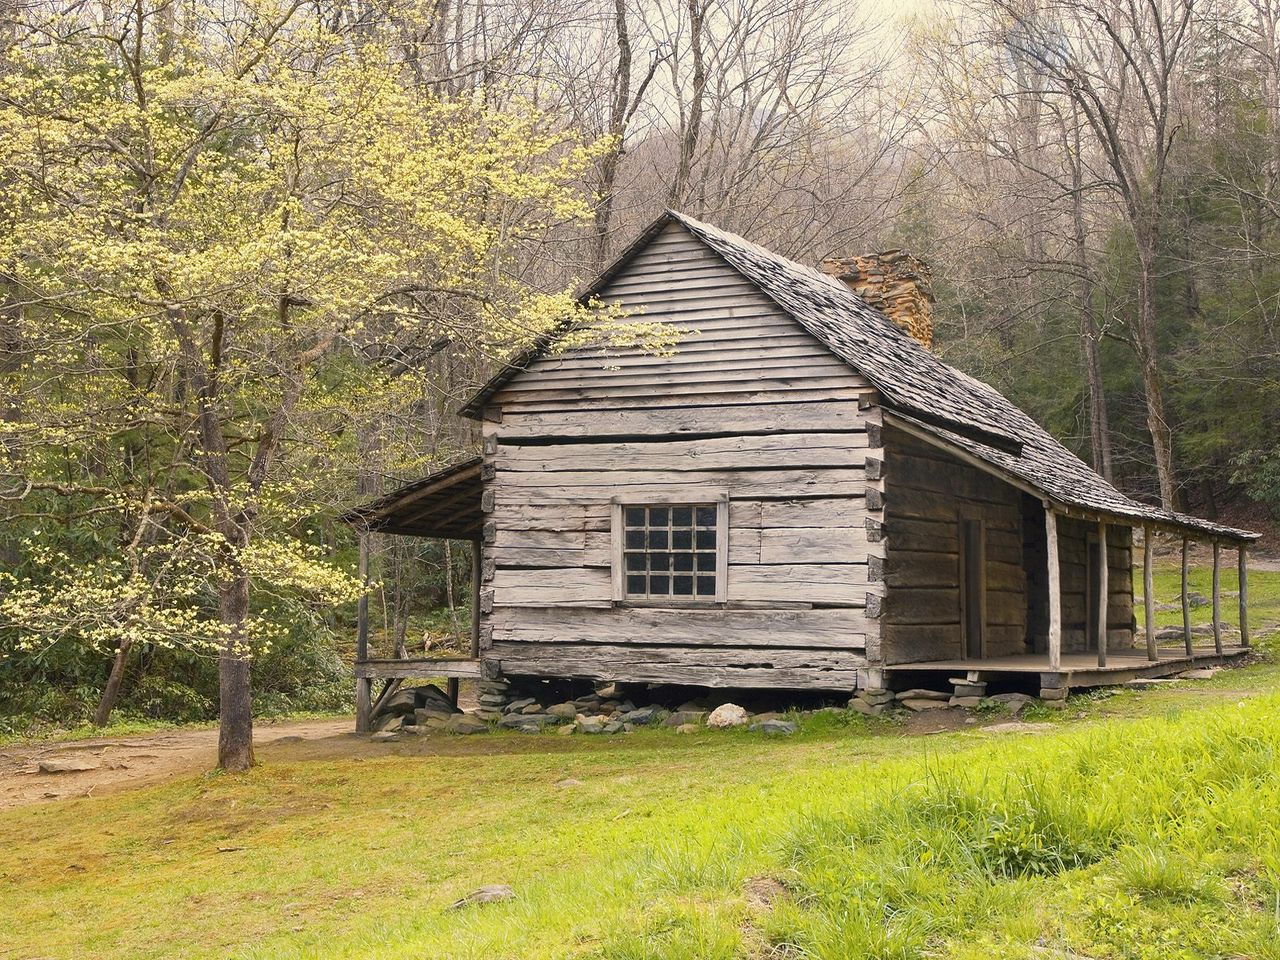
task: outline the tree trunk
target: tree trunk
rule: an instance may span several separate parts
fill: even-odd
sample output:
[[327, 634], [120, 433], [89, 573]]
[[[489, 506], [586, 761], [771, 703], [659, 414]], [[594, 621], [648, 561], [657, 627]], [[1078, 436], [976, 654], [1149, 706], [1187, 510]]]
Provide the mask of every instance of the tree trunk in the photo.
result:
[[94, 714], [93, 723], [101, 728], [106, 725], [118, 701], [128, 657], [133, 642], [127, 639], [122, 641], [114, 656], [108, 680]]
[[627, 8], [625, 0], [614, 0], [614, 16], [618, 56], [608, 132], [613, 141], [600, 162], [598, 188], [599, 196], [594, 215], [595, 240], [594, 255], [597, 266], [603, 266], [608, 253], [610, 229], [615, 198], [614, 194], [617, 176], [621, 160], [631, 94], [632, 49], [627, 21]]
[[1078, 275], [1078, 303], [1081, 343], [1088, 389], [1092, 460], [1094, 469], [1110, 483], [1113, 478], [1112, 454], [1109, 421], [1100, 356], [1100, 336], [1093, 306], [1094, 283], [1088, 256], [1084, 203], [1083, 166], [1081, 143], [1081, 120], [1074, 116], [1074, 152], [1072, 156], [1072, 200], [1075, 258]]
[[253, 765], [252, 717], [250, 662], [245, 644], [245, 627], [249, 612], [249, 581], [245, 573], [237, 571], [219, 589], [220, 622], [229, 629], [226, 642], [219, 655], [219, 768], [237, 772], [249, 769]]
[[690, 43], [693, 62], [693, 72], [689, 113], [682, 133], [676, 174], [673, 180], [669, 196], [671, 205], [678, 207], [684, 203], [700, 133], [706, 84], [706, 75], [703, 45], [703, 30], [705, 11], [702, 0], [687, 0], [687, 10], [690, 20]]
[[1154, 238], [1139, 239], [1140, 278], [1138, 331], [1135, 339], [1145, 395], [1148, 429], [1152, 439], [1154, 463], [1159, 486], [1161, 506], [1167, 509], [1177, 509], [1178, 502], [1172, 452], [1172, 431], [1166, 413], [1161, 375], [1158, 363], [1158, 346], [1156, 338], [1155, 276], [1156, 245]]

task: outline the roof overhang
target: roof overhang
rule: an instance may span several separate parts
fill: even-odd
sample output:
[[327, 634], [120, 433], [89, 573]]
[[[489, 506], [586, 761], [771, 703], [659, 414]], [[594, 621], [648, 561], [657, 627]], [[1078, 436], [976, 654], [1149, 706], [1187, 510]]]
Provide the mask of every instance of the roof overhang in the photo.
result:
[[482, 459], [475, 457], [398, 488], [385, 495], [347, 511], [338, 519], [364, 531], [446, 539], [477, 540], [481, 538], [483, 525], [482, 498]]
[[1047, 492], [1026, 478], [1015, 474], [934, 432], [933, 425], [912, 417], [885, 411], [885, 422], [931, 445], [1037, 499], [1061, 514], [1085, 519], [1114, 521], [1127, 526], [1141, 526], [1168, 533], [1204, 540], [1245, 544], [1259, 539], [1261, 535], [1255, 532], [1229, 527], [1195, 517], [1134, 502], [1132, 512], [1114, 511], [1068, 502]]

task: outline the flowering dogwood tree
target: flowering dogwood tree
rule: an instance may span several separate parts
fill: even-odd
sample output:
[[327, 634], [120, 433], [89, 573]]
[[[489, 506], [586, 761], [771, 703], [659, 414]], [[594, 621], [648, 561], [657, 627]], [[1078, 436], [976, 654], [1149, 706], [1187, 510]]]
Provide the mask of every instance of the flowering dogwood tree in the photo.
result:
[[216, 651], [220, 663], [220, 767], [242, 770], [252, 763], [250, 666], [254, 650], [272, 639], [271, 626], [253, 615], [255, 591], [292, 590], [329, 604], [349, 600], [361, 586], [327, 561], [306, 521], [354, 469], [359, 424], [408, 411], [412, 392], [377, 359], [442, 339], [501, 350], [576, 317], [570, 293], [537, 294], [513, 280], [512, 257], [553, 226], [589, 212], [573, 186], [597, 151], [550, 128], [534, 109], [438, 99], [410, 77], [377, 35], [297, 0], [233, 0], [213, 5], [105, 1], [89, 5], [27, 5], [22, 41], [9, 44], [0, 67], [0, 276], [5, 404], [0, 421], [0, 451], [10, 518], [24, 516], [43, 527], [86, 530], [109, 517], [91, 564], [54, 549], [39, 531], [27, 539], [24, 574], [9, 578], [0, 613], [24, 645], [84, 642], [119, 660], [140, 640]]

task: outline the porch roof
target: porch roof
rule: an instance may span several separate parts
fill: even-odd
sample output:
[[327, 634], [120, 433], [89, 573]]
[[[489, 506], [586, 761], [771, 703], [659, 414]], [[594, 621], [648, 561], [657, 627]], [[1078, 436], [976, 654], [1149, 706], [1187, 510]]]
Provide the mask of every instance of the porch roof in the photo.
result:
[[365, 531], [447, 539], [477, 540], [481, 538], [483, 525], [482, 499], [482, 459], [473, 457], [403, 486], [346, 512], [338, 518]]

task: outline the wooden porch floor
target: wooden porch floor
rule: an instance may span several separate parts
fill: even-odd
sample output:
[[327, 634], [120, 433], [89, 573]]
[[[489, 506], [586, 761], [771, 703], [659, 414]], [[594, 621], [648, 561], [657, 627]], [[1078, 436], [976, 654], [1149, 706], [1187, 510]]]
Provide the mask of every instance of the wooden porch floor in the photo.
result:
[[956, 659], [894, 664], [884, 666], [885, 675], [914, 672], [946, 672], [960, 677], [976, 672], [974, 679], [985, 680], [1004, 674], [1035, 674], [1059, 679], [1061, 686], [1085, 686], [1117, 684], [1133, 679], [1170, 676], [1189, 669], [1225, 664], [1248, 654], [1251, 648], [1225, 645], [1220, 655], [1214, 647], [1196, 647], [1188, 657], [1184, 647], [1157, 650], [1158, 660], [1150, 661], [1144, 650], [1109, 651], [1106, 667], [1099, 667], [1096, 652], [1062, 653], [1059, 670], [1050, 670], [1048, 654], [1029, 654], [979, 659]]

